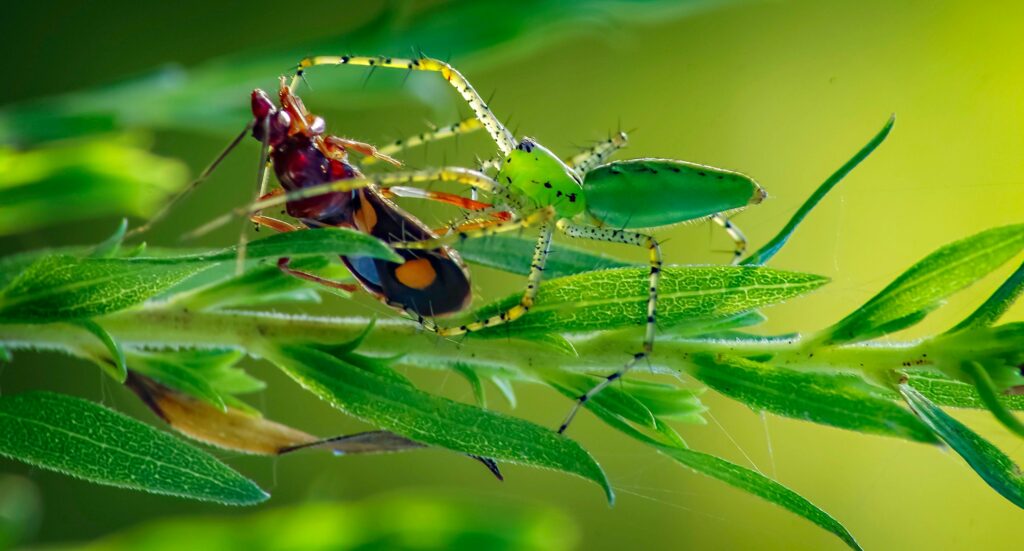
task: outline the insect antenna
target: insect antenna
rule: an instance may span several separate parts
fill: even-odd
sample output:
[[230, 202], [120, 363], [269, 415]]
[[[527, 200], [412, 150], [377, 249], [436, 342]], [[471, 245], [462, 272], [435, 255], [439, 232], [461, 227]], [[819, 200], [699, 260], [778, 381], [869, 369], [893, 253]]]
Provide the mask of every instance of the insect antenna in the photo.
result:
[[126, 233], [126, 238], [146, 232], [156, 223], [165, 217], [176, 204], [200, 185], [213, 173], [220, 164], [237, 146], [253, 128], [251, 121], [200, 174], [197, 178], [192, 181], [180, 192], [161, 207], [148, 221]]

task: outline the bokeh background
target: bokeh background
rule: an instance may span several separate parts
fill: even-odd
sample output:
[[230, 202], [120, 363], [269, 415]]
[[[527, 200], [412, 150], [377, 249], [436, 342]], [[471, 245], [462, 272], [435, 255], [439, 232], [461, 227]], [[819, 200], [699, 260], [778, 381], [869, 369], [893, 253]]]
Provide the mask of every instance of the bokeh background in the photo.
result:
[[[60, 126], [45, 115], [53, 106], [23, 107], [37, 98], [109, 85], [166, 68], [144, 82], [120, 87], [114, 121], [86, 121], [86, 131], [107, 125], [198, 173], [242, 126], [252, 86], [271, 88], [300, 56], [320, 53], [407, 54], [416, 46], [461, 68], [503, 119], [565, 155], [620, 128], [634, 131], [627, 156], [668, 156], [744, 171], [768, 189], [772, 199], [735, 218], [756, 247], [773, 235], [815, 186], [864, 144], [894, 111], [898, 118], [894, 134], [815, 211], [773, 263], [777, 267], [821, 273], [835, 281], [814, 295], [769, 310], [765, 331], [813, 330], [825, 326], [866, 300], [902, 270], [940, 245], [995, 225], [1022, 222], [1024, 211], [1024, 5], [1018, 2], [900, 1], [487, 2], [222, 2], [184, 0], [172, 3], [19, 2], [5, 5], [0, 31], [5, 50], [0, 105], [19, 104], [0, 112], [0, 134], [9, 145], [29, 146]], [[440, 451], [342, 460], [314, 452], [274, 460], [217, 453], [275, 495], [260, 511], [315, 501], [345, 505], [320, 520], [331, 527], [357, 510], [381, 523], [439, 511], [472, 511], [514, 531], [527, 522], [536, 545], [596, 549], [839, 549], [838, 540], [796, 516], [710, 479], [695, 475], [584, 415], [571, 430], [603, 465], [620, 497], [612, 509], [583, 481], [554, 473], [507, 466], [505, 483], [496, 483], [482, 469]], [[680, 427], [691, 445], [775, 476], [839, 518], [868, 549], [1019, 549], [1021, 512], [987, 487], [955, 454], [917, 444], [760, 415], [709, 392], [710, 424]], [[38, 544], [85, 541], [170, 516], [236, 516], [254, 513], [97, 486], [0, 460], [0, 500], [24, 514], [28, 541]], [[469, 113], [435, 75], [337, 74], [326, 68], [309, 73], [306, 105], [326, 116], [332, 132], [378, 143], [423, 130], [426, 121], [442, 124]], [[53, 354], [22, 353], [0, 372], [2, 393], [42, 387], [88, 397], [151, 421], [154, 417], [91, 365]], [[152, 244], [175, 245], [181, 232], [251, 198], [258, 145], [245, 143], [210, 182], [147, 237]], [[362, 428], [302, 391], [265, 363], [248, 363], [270, 386], [250, 401], [276, 420], [326, 435]], [[2, 252], [96, 242], [112, 232], [118, 217], [110, 216], [0, 238]], [[724, 262], [729, 241], [706, 223], [665, 230], [667, 259], [677, 263]], [[494, 152], [485, 135], [408, 154], [409, 165], [465, 163]], [[1008, 266], [901, 338], [942, 329], [966, 315], [1013, 267]], [[549, 390], [522, 387], [516, 414], [547, 425], [559, 420], [569, 403]], [[956, 415], [1021, 462], [1023, 445], [982, 411]], [[473, 273], [480, 300], [516, 290], [518, 278], [481, 269]], [[335, 299], [307, 309], [316, 313], [389, 315], [372, 301]], [[417, 377], [424, 388], [469, 400], [471, 390], [457, 377], [434, 373]], [[230, 245], [237, 230], [208, 235], [199, 245]], [[74, 204], [54, 203], [50, 217], [73, 219]], [[417, 207], [425, 219], [445, 214]], [[603, 250], [628, 257], [634, 252], [610, 247]], [[145, 174], [145, 162], [123, 168]], [[1007, 318], [1024, 318], [1019, 304]]]

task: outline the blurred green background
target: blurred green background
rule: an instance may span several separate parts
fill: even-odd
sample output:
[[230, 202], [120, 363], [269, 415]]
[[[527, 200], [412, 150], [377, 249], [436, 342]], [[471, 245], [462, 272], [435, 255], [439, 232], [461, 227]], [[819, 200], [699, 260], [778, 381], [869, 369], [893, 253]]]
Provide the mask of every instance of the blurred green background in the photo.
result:
[[[566, 155], [618, 128], [636, 130], [624, 155], [679, 158], [744, 171], [767, 188], [772, 199], [734, 219], [757, 247], [777, 230], [817, 184], [850, 156], [895, 112], [899, 118], [893, 136], [817, 208], [773, 265], [828, 275], [835, 281], [815, 295], [767, 311], [767, 331], [813, 330], [831, 323], [864, 301], [913, 262], [945, 243], [992, 226], [1020, 222], [1024, 213], [1024, 5], [1018, 2], [874, 1], [658, 2], [587, 2], [584, 10], [570, 3], [308, 2], [300, 6], [266, 2], [87, 3], [69, 2], [17, 3], [7, 6], [0, 27], [6, 52], [0, 106], [107, 84], [173, 64], [196, 72], [164, 71], [167, 82], [191, 73], [200, 88], [160, 103], [158, 86], [125, 86], [115, 98], [123, 113], [114, 125], [129, 129], [162, 156], [183, 159], [196, 174], [242, 126], [251, 86], [269, 87], [302, 55], [324, 53], [406, 55], [416, 46], [459, 67], [510, 125]], [[571, 430], [604, 466], [620, 498], [612, 509], [582, 480], [536, 470], [506, 466], [506, 482], [498, 483], [476, 465], [443, 452], [425, 451], [387, 457], [335, 458], [318, 452], [271, 459], [217, 453], [275, 495], [261, 510], [321, 500], [360, 504], [379, 518], [412, 514], [408, 503], [426, 500], [440, 509], [493, 512], [490, 521], [536, 522], [534, 543], [584, 548], [839, 549], [839, 541], [800, 518], [672, 463], [584, 415]], [[760, 415], [709, 392], [710, 424], [680, 427], [690, 445], [773, 475], [840, 519], [866, 548], [1019, 549], [1021, 512], [984, 485], [956, 456], [925, 446]], [[39, 544], [88, 540], [169, 516], [254, 513], [101, 487], [2, 460], [1, 471], [15, 476], [0, 484], [0, 511], [12, 502], [26, 512], [29, 540]], [[306, 105], [326, 116], [331, 131], [377, 144], [423, 130], [425, 119], [441, 125], [469, 113], [435, 75], [374, 74], [364, 86], [365, 70], [339, 78], [328, 68], [310, 72]], [[136, 400], [90, 365], [57, 355], [20, 353], [0, 374], [4, 394], [39, 387], [84, 396], [153, 421]], [[178, 234], [250, 198], [255, 179], [256, 142], [232, 157], [210, 182], [147, 237], [152, 244], [176, 246]], [[262, 363], [248, 364], [270, 387], [251, 401], [271, 418], [324, 436], [360, 428]], [[662, 231], [670, 263], [726, 262], [728, 240], [706, 223]], [[2, 252], [96, 242], [114, 230], [116, 216], [0, 238]], [[467, 163], [494, 150], [483, 135], [407, 155], [408, 164]], [[552, 391], [521, 387], [517, 415], [552, 426], [569, 404]], [[978, 289], [971, 289], [913, 331], [938, 331], [966, 315], [1013, 267], [1007, 266]], [[1023, 445], [984, 412], [956, 414], [1020, 462]], [[49, 137], [46, 116], [18, 121], [19, 110], [0, 112], [0, 136]], [[479, 299], [502, 296], [518, 286], [518, 277], [478, 269], [473, 273]], [[425, 373], [417, 378], [425, 388], [469, 401], [470, 389], [459, 377]], [[370, 300], [326, 300], [314, 313], [389, 315]], [[241, 63], [270, 58], [269, 67], [231, 73], [224, 56]], [[229, 245], [238, 231], [231, 229], [205, 237], [201, 245]], [[71, 219], [72, 204], [57, 204], [50, 217]], [[443, 212], [418, 208], [425, 219], [438, 220]], [[1006, 318], [1023, 319], [1020, 304]], [[632, 250], [602, 249], [628, 257]], [[145, 174], [147, 165], [123, 167]]]

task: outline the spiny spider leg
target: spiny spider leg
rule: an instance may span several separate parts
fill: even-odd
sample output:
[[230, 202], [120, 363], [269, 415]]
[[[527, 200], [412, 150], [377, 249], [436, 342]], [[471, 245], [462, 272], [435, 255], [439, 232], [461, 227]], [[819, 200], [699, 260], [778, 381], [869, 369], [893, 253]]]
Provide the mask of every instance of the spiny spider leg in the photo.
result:
[[507, 156], [517, 145], [514, 136], [497, 118], [491, 111], [483, 99], [462, 74], [445, 62], [431, 58], [405, 59], [380, 56], [315, 56], [303, 59], [298, 65], [298, 69], [289, 86], [293, 91], [307, 68], [319, 65], [351, 65], [437, 72], [459, 92], [496, 143], [500, 151]]
[[[539, 289], [547, 259], [550, 253], [550, 247], [552, 235], [551, 213], [543, 217], [539, 225], [539, 235], [535, 246], [526, 288], [518, 304], [500, 313], [481, 320], [457, 326], [443, 327], [436, 324], [433, 320], [411, 311], [407, 311], [414, 319], [428, 330], [432, 331], [443, 337], [455, 336], [509, 323], [525, 315], [533, 305]], [[532, 223], [535, 213], [522, 219], [523, 227]], [[467, 232], [467, 237], [472, 237], [477, 235], [469, 235], [473, 232]]]
[[570, 166], [574, 168], [581, 177], [585, 176], [587, 172], [604, 163], [612, 154], [628, 145], [628, 137], [626, 133], [620, 131], [609, 139], [601, 141], [592, 147], [580, 152], [565, 162]]
[[591, 226], [575, 224], [564, 219], [557, 222], [557, 228], [567, 236], [606, 242], [627, 244], [646, 248], [649, 252], [650, 267], [646, 327], [642, 351], [637, 353], [618, 371], [608, 376], [584, 394], [579, 397], [557, 432], [563, 433], [584, 404], [614, 381], [620, 378], [633, 368], [637, 362], [647, 357], [652, 353], [655, 338], [656, 320], [657, 288], [663, 262], [659, 243], [654, 237], [633, 231], [605, 228], [596, 228]]
[[741, 230], [724, 215], [719, 213], [711, 216], [710, 220], [722, 227], [733, 241], [734, 245], [733, 257], [731, 261], [731, 265], [738, 265], [747, 247], [747, 239]]
[[[377, 148], [377, 153], [392, 156], [405, 150], [428, 143], [470, 133], [483, 128], [482, 124], [477, 118], [469, 118], [453, 124], [406, 138], [398, 140]], [[376, 158], [371, 157], [363, 161], [363, 165], [370, 165], [377, 162]]]

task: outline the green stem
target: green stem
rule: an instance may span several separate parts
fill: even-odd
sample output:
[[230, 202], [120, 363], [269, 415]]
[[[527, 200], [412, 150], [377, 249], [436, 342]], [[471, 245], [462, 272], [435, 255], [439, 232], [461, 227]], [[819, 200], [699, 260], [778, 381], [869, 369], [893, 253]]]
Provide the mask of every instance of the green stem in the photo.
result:
[[[156, 305], [105, 316], [95, 321], [127, 348], [205, 347], [236, 348], [258, 357], [265, 355], [267, 345], [286, 343], [345, 343], [357, 337], [370, 321], [364, 318], [311, 317], [258, 312], [226, 311], [195, 311]], [[633, 332], [611, 332], [592, 338], [575, 338], [578, 356], [569, 356], [542, 344], [521, 340], [469, 336], [459, 340], [442, 339], [407, 321], [381, 320], [359, 348], [365, 354], [393, 357], [402, 354], [402, 363], [422, 367], [445, 367], [457, 361], [526, 377], [538, 371], [552, 369], [605, 373], [618, 367], [640, 346]], [[879, 345], [864, 344], [809, 349], [799, 338], [788, 340], [738, 341], [659, 339], [650, 367], [657, 372], [687, 372], [693, 367], [690, 358], [695, 354], [727, 354], [748, 357], [773, 356], [773, 364], [793, 369], [844, 370], [875, 378], [887, 371], [900, 368], [928, 369], [931, 365], [920, 352], [920, 346], [911, 343]], [[0, 324], [0, 346], [12, 349], [55, 349], [78, 353], [86, 351], [102, 354], [103, 348], [93, 336], [70, 324]]]

